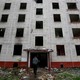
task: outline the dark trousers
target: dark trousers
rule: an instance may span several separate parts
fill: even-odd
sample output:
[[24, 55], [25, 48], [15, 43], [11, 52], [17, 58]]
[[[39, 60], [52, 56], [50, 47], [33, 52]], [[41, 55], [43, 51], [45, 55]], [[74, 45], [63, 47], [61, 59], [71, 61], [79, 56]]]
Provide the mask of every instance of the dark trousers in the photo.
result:
[[37, 64], [33, 64], [33, 67], [34, 75], [38, 74], [37, 73]]

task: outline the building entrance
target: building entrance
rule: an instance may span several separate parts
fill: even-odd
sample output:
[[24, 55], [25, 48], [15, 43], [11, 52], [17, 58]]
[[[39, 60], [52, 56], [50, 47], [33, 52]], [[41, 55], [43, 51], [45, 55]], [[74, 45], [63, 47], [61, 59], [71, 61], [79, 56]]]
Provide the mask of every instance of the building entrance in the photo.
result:
[[38, 56], [36, 57], [40, 60], [39, 61], [38, 67], [43, 68], [48, 66], [48, 53], [42, 52], [37, 53], [39, 52], [32, 52], [30, 55], [30, 67], [32, 67], [32, 60], [34, 56]]

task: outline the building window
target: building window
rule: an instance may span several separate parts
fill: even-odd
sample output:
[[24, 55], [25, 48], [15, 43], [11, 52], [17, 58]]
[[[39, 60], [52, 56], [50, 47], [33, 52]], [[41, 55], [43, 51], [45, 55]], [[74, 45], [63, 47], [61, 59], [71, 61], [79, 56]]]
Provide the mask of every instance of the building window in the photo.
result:
[[35, 39], [35, 46], [43, 46], [43, 36], [36, 36]]
[[22, 45], [20, 44], [16, 45], [14, 45], [14, 50], [13, 55], [18, 55], [16, 56], [21, 55], [22, 51]]
[[75, 45], [76, 49], [77, 56], [80, 56], [80, 45]]
[[36, 21], [36, 29], [43, 29], [43, 21]]
[[69, 14], [70, 18], [70, 22], [79, 22], [80, 20], [79, 19], [79, 15], [77, 14]]
[[55, 28], [55, 35], [57, 38], [62, 37], [63, 37], [62, 28]]
[[11, 3], [5, 3], [4, 10], [9, 10], [10, 9]]
[[37, 4], [38, 3], [43, 3], [42, 0], [35, 0]]
[[23, 37], [23, 35], [24, 29], [22, 28], [17, 28], [16, 37]]
[[74, 28], [75, 29], [72, 29], [74, 39], [75, 38], [80, 38], [80, 29], [78, 28]]
[[67, 3], [68, 9], [77, 9], [76, 3]]
[[8, 18], [8, 14], [2, 14], [1, 21], [2, 22], [7, 22]]
[[25, 14], [19, 14], [18, 18], [18, 22], [25, 22]]
[[59, 3], [52, 3], [52, 8], [55, 9], [59, 9]]
[[0, 52], [1, 54], [2, 45], [0, 43]]
[[4, 37], [5, 29], [6, 28], [0, 28], [0, 37]]
[[54, 19], [54, 22], [61, 22], [61, 19], [60, 14], [55, 14], [53, 15]]
[[43, 13], [43, 9], [41, 8], [37, 8], [36, 11], [36, 15], [42, 15]]
[[21, 3], [20, 5], [20, 9], [26, 9], [27, 3]]
[[57, 53], [58, 56], [64, 56], [65, 54], [65, 52], [64, 45], [56, 45]]

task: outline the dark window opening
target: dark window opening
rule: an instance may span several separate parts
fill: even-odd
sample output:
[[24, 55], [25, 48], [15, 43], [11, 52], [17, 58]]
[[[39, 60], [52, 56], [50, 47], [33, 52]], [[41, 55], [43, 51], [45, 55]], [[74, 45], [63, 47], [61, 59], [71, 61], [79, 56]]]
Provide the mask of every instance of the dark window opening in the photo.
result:
[[13, 55], [21, 55], [22, 51], [22, 45], [20, 44], [18, 45], [14, 45], [14, 50]]
[[0, 51], [1, 53], [2, 46], [1, 44], [0, 47]]
[[1, 18], [1, 22], [7, 22], [8, 18], [8, 14], [3, 14]]
[[60, 14], [54, 14], [53, 17], [54, 17], [54, 21], [57, 22], [61, 22], [61, 19]]
[[11, 3], [5, 3], [4, 10], [6, 10], [10, 9]]
[[52, 8], [55, 9], [59, 9], [59, 4], [57, 3], [52, 3]]
[[62, 68], [65, 66], [62, 64], [59, 66]]
[[26, 9], [26, 7], [27, 3], [21, 3], [20, 5], [20, 9]]
[[74, 39], [75, 38], [80, 38], [80, 29], [76, 28], [74, 29], [72, 29]]
[[4, 37], [5, 29], [6, 28], [0, 28], [0, 37]]
[[70, 17], [70, 21], [73, 22], [79, 22], [80, 20], [79, 19], [79, 15], [77, 14], [71, 14], [69, 15]]
[[41, 8], [37, 8], [36, 11], [36, 15], [42, 15], [43, 13], [43, 9]]
[[77, 56], [80, 56], [80, 45], [75, 45], [77, 54]]
[[43, 21], [36, 21], [36, 29], [43, 29]]
[[68, 9], [77, 9], [76, 3], [67, 3]]
[[18, 67], [18, 63], [16, 62], [14, 63], [13, 64], [13, 68], [17, 68]]
[[62, 28], [55, 28], [55, 36], [58, 37], [63, 37]]
[[43, 3], [43, 1], [41, 0], [35, 0], [37, 4], [38, 3]]
[[56, 45], [57, 51], [57, 55], [60, 56], [64, 56], [65, 54], [65, 52], [64, 45]]
[[43, 46], [43, 37], [42, 36], [39, 36], [35, 37], [35, 46]]
[[18, 18], [18, 22], [25, 22], [25, 14], [19, 14]]
[[24, 29], [22, 28], [17, 28], [16, 37], [23, 37], [23, 35]]

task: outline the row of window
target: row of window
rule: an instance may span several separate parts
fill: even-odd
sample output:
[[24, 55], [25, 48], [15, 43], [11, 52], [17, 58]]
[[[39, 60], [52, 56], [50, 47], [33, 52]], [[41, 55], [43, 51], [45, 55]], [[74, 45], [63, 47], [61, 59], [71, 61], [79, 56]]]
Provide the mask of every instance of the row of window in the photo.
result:
[[[77, 9], [76, 3], [67, 3], [68, 9]], [[11, 3], [5, 3], [4, 8], [4, 10], [9, 10], [11, 6]], [[52, 8], [55, 9], [59, 9], [59, 3], [55, 2], [56, 3], [52, 3]], [[27, 3], [20, 3], [20, 9], [26, 9], [27, 5]], [[42, 3], [42, 0], [36, 0], [37, 3]]]
[[[60, 56], [65, 56], [65, 50], [64, 45], [56, 45], [57, 55]], [[13, 55], [21, 55], [22, 53], [22, 44], [17, 44], [19, 45], [14, 45], [14, 48]], [[77, 56], [80, 56], [80, 45], [75, 45]], [[1, 53], [2, 46], [1, 44], [0, 47], [0, 51]]]
[[[11, 6], [11, 3], [5, 3], [4, 8], [4, 10], [9, 10]], [[20, 9], [26, 9], [27, 5], [27, 3], [21, 3], [20, 5]]]
[[[56, 45], [57, 53], [57, 55], [61, 56], [65, 56], [65, 50], [64, 45]], [[80, 56], [80, 45], [75, 45], [77, 56]]]
[[[55, 36], [56, 38], [63, 37], [63, 33], [62, 28], [55, 28]], [[80, 28], [72, 28], [73, 36], [75, 38], [80, 38]], [[16, 35], [16, 37], [23, 37], [24, 32], [24, 28], [17, 28]], [[5, 28], [0, 28], [0, 37], [4, 37], [5, 32]], [[37, 26], [39, 27], [38, 24]]]
[[[76, 3], [67, 3], [68, 9], [77, 9], [77, 7]], [[52, 8], [55, 9], [59, 9], [59, 3], [55, 2], [57, 3], [52, 3]]]
[[[16, 33], [16, 37], [23, 37], [24, 29], [22, 28], [18, 28], [20, 29], [17, 29]], [[5, 28], [0, 28], [0, 37], [4, 37], [5, 32]]]
[[[4, 10], [9, 10], [11, 6], [11, 3], [5, 3], [4, 8]], [[20, 3], [20, 7], [21, 11], [22, 9], [26, 9], [27, 5], [27, 3]], [[38, 3], [43, 3], [43, 1], [41, 0], [35, 0], [37, 4]]]
[[[80, 19], [79, 14], [69, 14], [70, 20], [71, 23], [76, 22], [80, 22]], [[61, 15], [59, 14], [53, 14], [54, 22], [61, 22]], [[19, 14], [18, 18], [18, 22], [25, 22], [25, 16], [27, 15], [23, 14]], [[8, 20], [8, 16], [10, 15], [6, 14], [2, 14], [1, 21], [2, 22], [7, 22]], [[36, 15], [37, 14], [38, 15], [42, 15], [43, 11], [42, 13], [42, 9], [37, 9]], [[42, 22], [39, 23], [42, 24]]]

